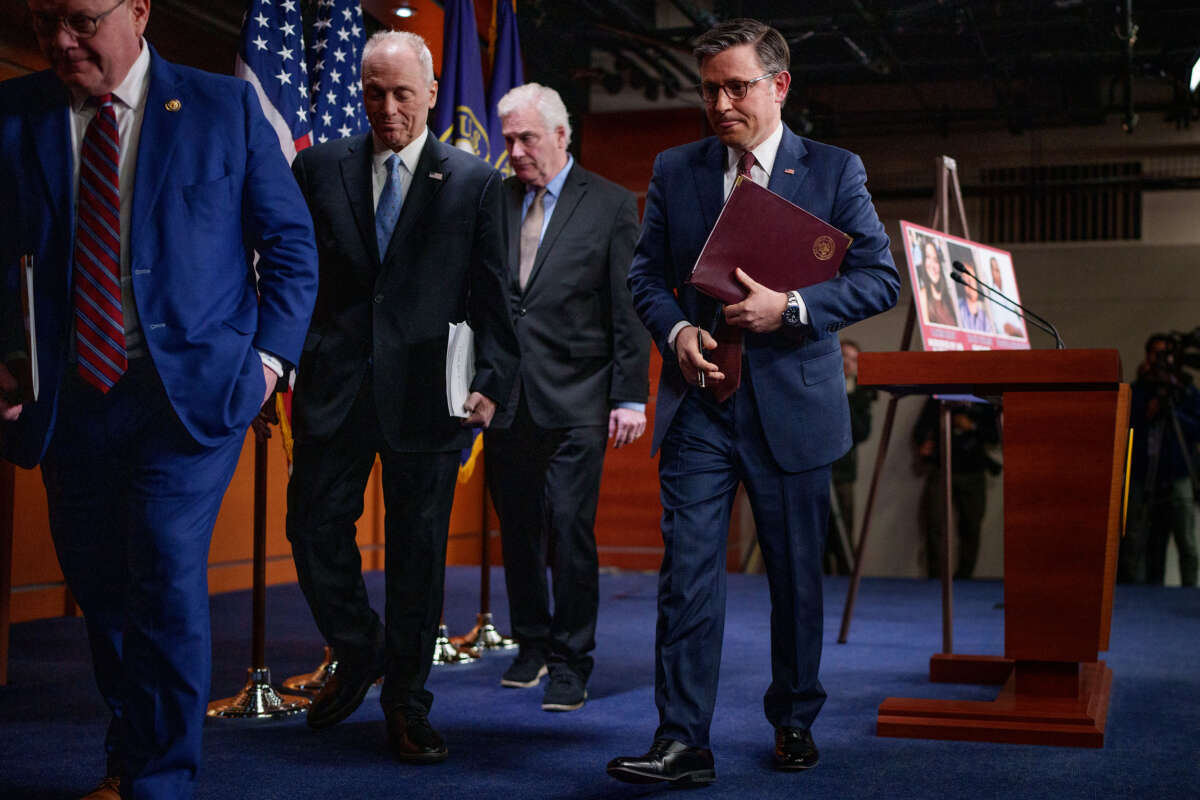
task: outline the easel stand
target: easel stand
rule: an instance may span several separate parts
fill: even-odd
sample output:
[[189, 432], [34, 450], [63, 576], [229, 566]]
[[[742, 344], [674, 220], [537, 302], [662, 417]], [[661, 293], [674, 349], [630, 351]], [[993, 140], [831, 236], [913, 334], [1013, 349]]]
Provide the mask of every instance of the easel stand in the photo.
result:
[[[942, 656], [953, 653], [953, 606], [952, 573], [950, 566], [950, 548], [953, 514], [950, 409], [946, 403], [941, 403], [939, 413], [940, 462], [943, 504], [940, 573], [942, 601]], [[854, 555], [852, 575], [843, 612], [838, 643], [847, 643], [853, 610], [861, 580], [862, 566], [880, 480], [894, 426], [898, 397], [893, 393], [889, 398], [857, 545]], [[963, 237], [969, 239], [970, 235], [954, 158], [942, 155], [935, 160], [936, 176], [936, 197], [930, 228], [949, 233], [950, 203], [952, 197]], [[916, 298], [910, 302], [899, 351], [910, 352], [916, 324]], [[931, 680], [946, 680], [934, 676], [934, 670], [931, 665]]]

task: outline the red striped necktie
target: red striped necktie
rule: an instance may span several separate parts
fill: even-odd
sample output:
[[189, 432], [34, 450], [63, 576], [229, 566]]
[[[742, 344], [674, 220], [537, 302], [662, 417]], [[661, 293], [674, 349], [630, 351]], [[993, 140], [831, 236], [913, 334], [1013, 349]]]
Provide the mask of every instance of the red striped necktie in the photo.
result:
[[81, 150], [74, 258], [74, 308], [78, 366], [81, 377], [105, 394], [127, 370], [120, 278], [119, 134], [111, 93], [90, 99], [100, 107], [86, 129]]
[[[743, 345], [743, 328], [728, 325], [722, 316], [713, 334], [717, 345], [708, 356], [709, 362], [716, 363], [725, 376], [725, 380], [713, 385], [712, 391], [718, 402], [725, 402], [740, 386]], [[737, 174], [747, 180], [751, 180], [751, 169], [757, 162], [753, 152], [745, 151], [738, 160]]]

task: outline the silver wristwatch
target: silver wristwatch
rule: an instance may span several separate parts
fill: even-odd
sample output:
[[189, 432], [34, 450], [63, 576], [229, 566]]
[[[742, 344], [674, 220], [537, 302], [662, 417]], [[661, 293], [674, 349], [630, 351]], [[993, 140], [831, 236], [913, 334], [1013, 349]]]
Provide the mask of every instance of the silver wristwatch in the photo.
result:
[[794, 290], [787, 293], [787, 304], [782, 314], [782, 321], [785, 326], [790, 327], [799, 327], [801, 324], [801, 301], [799, 291]]

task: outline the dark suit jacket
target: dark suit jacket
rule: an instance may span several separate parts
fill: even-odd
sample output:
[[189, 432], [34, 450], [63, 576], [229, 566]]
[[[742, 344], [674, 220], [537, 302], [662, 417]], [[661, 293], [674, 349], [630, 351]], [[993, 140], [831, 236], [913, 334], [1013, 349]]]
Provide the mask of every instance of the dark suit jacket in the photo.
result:
[[371, 179], [372, 139], [370, 134], [326, 143], [300, 151], [292, 168], [314, 218], [322, 284], [298, 369], [294, 408], [297, 441], [322, 441], [332, 436], [345, 418], [370, 365], [380, 426], [391, 449], [408, 452], [446, 451], [469, 445], [470, 432], [446, 411], [445, 360], [449, 323], [469, 320], [476, 334], [476, 370], [472, 388], [501, 404], [508, 397], [519, 359], [516, 339], [502, 300], [505, 288], [500, 175], [479, 158], [428, 136], [386, 254], [377, 253]]
[[647, 402], [649, 339], [636, 316], [626, 281], [638, 230], [636, 199], [631, 192], [573, 163], [538, 250], [530, 278], [523, 292], [519, 282], [519, 246], [522, 202], [527, 187], [513, 175], [504, 183], [509, 272], [507, 289], [522, 357], [519, 375], [504, 423], [515, 409], [518, 393], [522, 391], [534, 422], [543, 429], [607, 424], [609, 410], [618, 402]]
[[[253, 88], [244, 81], [167, 63], [151, 49], [148, 93], [141, 131], [128, 246], [135, 300], [149, 355], [176, 413], [195, 441], [207, 447], [244, 432], [262, 404], [264, 384], [258, 348], [295, 363], [299, 356], [316, 291], [316, 259], [310, 218], [291, 178], [276, 135], [264, 117]], [[52, 72], [44, 72], [0, 83], [0, 255], [3, 344], [24, 346], [16, 297], [18, 262], [23, 253], [36, 257], [35, 304], [41, 395], [6, 432], [5, 457], [25, 467], [38, 463], [51, 434], [73, 326], [71, 287], [75, 221], [68, 92]], [[251, 251], [259, 253], [257, 293]]]
[[[847, 451], [852, 441], [837, 330], [894, 306], [900, 283], [885, 233], [866, 189], [866, 174], [860, 159], [850, 152], [796, 136], [785, 126], [768, 188], [854, 237], [837, 277], [800, 290], [811, 322], [803, 331], [780, 330], [769, 334], [746, 334], [744, 344], [750, 380], [771, 453], [785, 471], [801, 471], [828, 464]], [[679, 370], [676, 356], [666, 341], [671, 329], [680, 319], [707, 324], [717, 316], [718, 302], [684, 284], [723, 206], [723, 177], [726, 149], [716, 137], [664, 151], [656, 158], [640, 236], [629, 278], [636, 310], [665, 357], [657, 398], [652, 452], [658, 449], [689, 387]]]

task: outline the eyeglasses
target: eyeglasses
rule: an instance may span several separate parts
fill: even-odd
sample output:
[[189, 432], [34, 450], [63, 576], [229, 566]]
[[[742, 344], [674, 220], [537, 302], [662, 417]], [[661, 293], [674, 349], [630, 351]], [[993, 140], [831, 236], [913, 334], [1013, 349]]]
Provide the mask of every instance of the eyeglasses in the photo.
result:
[[77, 39], [87, 39], [95, 36], [101, 21], [112, 13], [123, 4], [126, 0], [119, 0], [116, 4], [107, 10], [96, 16], [91, 16], [81, 13], [75, 13], [65, 16], [42, 13], [33, 13], [33, 26], [37, 35], [46, 38], [54, 36], [61, 26]]
[[703, 83], [694, 87], [698, 95], [706, 104], [712, 104], [716, 102], [720, 91], [724, 90], [727, 97], [732, 101], [744, 99], [752, 86], [761, 81], [774, 77], [778, 72], [774, 71], [746, 81], [736, 80], [727, 81], [723, 84]]

